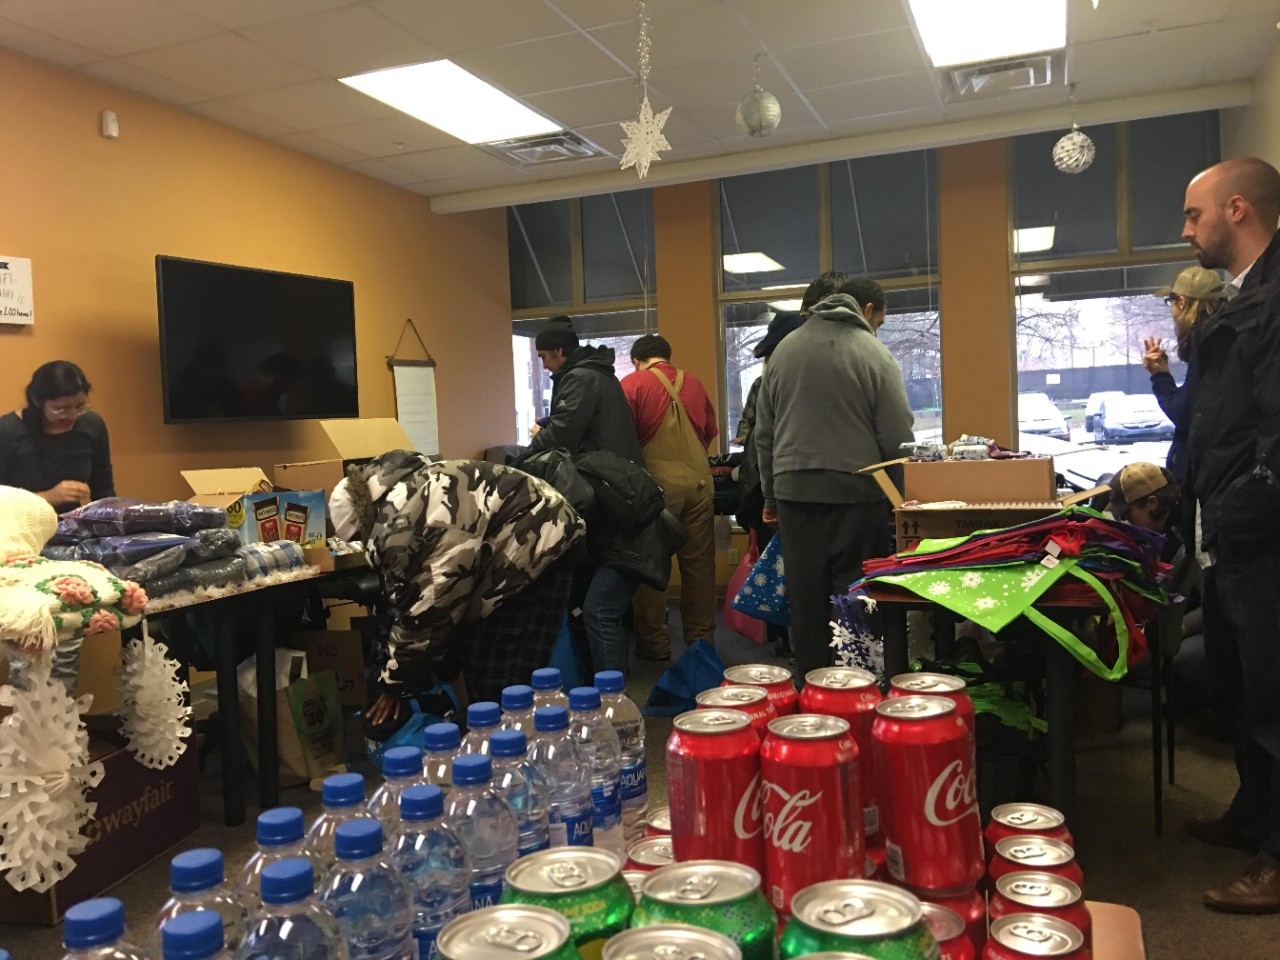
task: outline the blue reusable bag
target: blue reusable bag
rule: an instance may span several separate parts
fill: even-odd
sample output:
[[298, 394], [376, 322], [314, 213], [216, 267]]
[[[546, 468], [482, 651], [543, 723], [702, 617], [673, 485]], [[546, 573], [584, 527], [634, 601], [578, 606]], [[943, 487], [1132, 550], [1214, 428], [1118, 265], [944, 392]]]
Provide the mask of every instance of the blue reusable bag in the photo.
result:
[[732, 608], [748, 616], [776, 625], [785, 627], [790, 625], [789, 598], [786, 591], [783, 559], [780, 536], [774, 536], [767, 545], [744, 583], [732, 600]]
[[[368, 758], [380, 767], [382, 759], [386, 751], [394, 747], [409, 746], [423, 748], [425, 726], [450, 719], [424, 710], [417, 697], [407, 697], [402, 702], [410, 709], [410, 714], [401, 727], [384, 740], [378, 740], [365, 736], [365, 745]], [[443, 695], [454, 705], [451, 716], [455, 716], [460, 708], [457, 695], [451, 683], [439, 683], [429, 693]], [[363, 710], [356, 715], [363, 716]]]
[[698, 693], [720, 685], [726, 667], [712, 644], [702, 639], [694, 643], [657, 681], [642, 711], [646, 716], [673, 716], [696, 708], [696, 697]]

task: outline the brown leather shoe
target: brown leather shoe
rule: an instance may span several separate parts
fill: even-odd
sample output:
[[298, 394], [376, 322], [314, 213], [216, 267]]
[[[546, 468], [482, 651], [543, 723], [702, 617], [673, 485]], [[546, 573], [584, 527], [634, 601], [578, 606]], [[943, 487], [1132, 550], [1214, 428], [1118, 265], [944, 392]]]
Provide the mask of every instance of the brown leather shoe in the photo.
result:
[[1272, 863], [1256, 857], [1243, 874], [1223, 889], [1207, 891], [1204, 896], [1205, 905], [1214, 910], [1230, 913], [1251, 914], [1268, 914], [1280, 912], [1280, 872]]
[[1257, 852], [1259, 844], [1243, 834], [1235, 824], [1228, 811], [1215, 818], [1190, 818], [1184, 822], [1184, 828], [1188, 834], [1204, 843], [1216, 846], [1242, 850], [1251, 854]]

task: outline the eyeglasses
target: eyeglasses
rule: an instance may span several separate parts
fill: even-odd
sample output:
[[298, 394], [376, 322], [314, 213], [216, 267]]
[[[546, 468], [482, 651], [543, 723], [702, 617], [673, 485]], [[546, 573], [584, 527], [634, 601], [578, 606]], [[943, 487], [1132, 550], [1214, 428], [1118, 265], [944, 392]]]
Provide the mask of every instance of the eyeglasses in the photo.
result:
[[49, 405], [45, 409], [50, 416], [60, 418], [74, 415], [78, 417], [88, 411], [90, 407], [90, 401], [86, 400], [74, 405], [57, 406]]
[[1181, 295], [1171, 294], [1163, 298], [1163, 299], [1166, 306], [1170, 305], [1182, 299]]

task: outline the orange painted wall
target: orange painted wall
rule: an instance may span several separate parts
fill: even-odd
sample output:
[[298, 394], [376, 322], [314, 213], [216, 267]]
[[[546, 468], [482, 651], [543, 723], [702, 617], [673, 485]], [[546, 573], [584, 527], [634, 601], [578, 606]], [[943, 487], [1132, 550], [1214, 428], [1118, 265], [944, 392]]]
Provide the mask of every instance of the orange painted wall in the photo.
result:
[[[163, 424], [153, 257], [164, 254], [346, 279], [355, 283], [359, 393], [363, 417], [394, 416], [393, 385], [385, 363], [406, 317], [413, 317], [436, 360], [441, 442], [447, 456], [473, 456], [485, 447], [514, 438], [514, 404], [504, 211], [442, 216], [431, 213], [428, 199], [48, 64], [0, 51], [0, 85], [5, 98], [4, 135], [0, 139], [1, 255], [33, 259], [36, 324], [31, 328], [0, 326], [0, 410], [17, 408], [31, 370], [49, 359], [69, 358], [82, 366], [94, 386], [92, 401], [110, 427], [118, 492], [151, 499], [188, 495], [178, 469], [272, 464], [328, 456], [323, 434], [313, 422], [169, 427]], [[99, 113], [106, 108], [118, 113], [122, 135], [114, 142], [98, 136]]]

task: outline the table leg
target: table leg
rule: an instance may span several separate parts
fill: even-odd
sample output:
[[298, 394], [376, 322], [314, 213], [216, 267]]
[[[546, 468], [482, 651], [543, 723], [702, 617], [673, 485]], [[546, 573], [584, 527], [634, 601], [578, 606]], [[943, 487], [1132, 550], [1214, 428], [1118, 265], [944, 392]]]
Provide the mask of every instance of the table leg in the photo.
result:
[[245, 822], [245, 792], [241, 750], [241, 736], [236, 672], [237, 668], [235, 624], [229, 606], [224, 603], [212, 603], [208, 610], [213, 620], [217, 647], [217, 692], [223, 789], [224, 821], [227, 826], [238, 826]]
[[1073, 821], [1076, 802], [1076, 776], [1075, 729], [1077, 710], [1077, 689], [1080, 665], [1062, 645], [1046, 637], [1045, 642], [1047, 646], [1046, 689], [1051, 802], [1066, 818], [1068, 823]]
[[907, 614], [905, 609], [897, 605], [880, 605], [875, 616], [878, 621], [878, 632], [882, 637], [884, 645], [884, 666], [886, 680], [900, 674], [908, 672], [909, 666]]
[[254, 596], [250, 612], [254, 638], [259, 696], [258, 725], [258, 770], [260, 807], [265, 810], [277, 806], [279, 802], [279, 770], [277, 717], [275, 707], [275, 655], [274, 616], [272, 606], [260, 596]]

